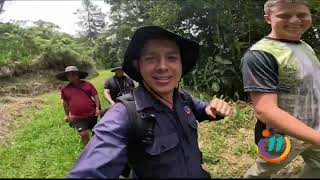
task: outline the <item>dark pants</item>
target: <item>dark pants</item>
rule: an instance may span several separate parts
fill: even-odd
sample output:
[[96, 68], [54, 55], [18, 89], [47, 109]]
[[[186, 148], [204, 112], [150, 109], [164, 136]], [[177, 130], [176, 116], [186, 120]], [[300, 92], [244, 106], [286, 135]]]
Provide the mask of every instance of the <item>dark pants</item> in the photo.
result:
[[81, 132], [85, 130], [92, 130], [97, 123], [97, 117], [95, 116], [91, 116], [93, 117], [89, 117], [73, 119], [72, 118], [71, 122], [69, 122], [70, 127], [72, 127], [76, 129], [77, 129], [78, 132]]

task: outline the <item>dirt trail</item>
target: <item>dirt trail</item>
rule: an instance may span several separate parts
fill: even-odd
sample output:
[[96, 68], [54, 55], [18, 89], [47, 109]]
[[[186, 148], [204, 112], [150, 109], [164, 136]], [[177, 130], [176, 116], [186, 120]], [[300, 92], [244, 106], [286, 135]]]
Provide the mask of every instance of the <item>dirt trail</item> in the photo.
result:
[[4, 97], [0, 97], [1, 98], [0, 111], [0, 143], [2, 143], [6, 142], [6, 135], [7, 135], [11, 132], [13, 128], [13, 124], [16, 117], [21, 116], [21, 112], [26, 108], [30, 106], [33, 102], [42, 102], [38, 99], [37, 99], [30, 97], [16, 97], [6, 96]]
[[21, 112], [32, 104], [36, 103], [40, 105], [46, 103], [41, 100], [35, 97], [41, 94], [51, 91], [56, 91], [60, 89], [63, 85], [60, 81], [54, 79], [54, 72], [48, 72], [50, 73], [36, 74], [27, 74], [22, 77], [15, 77], [10, 79], [5, 80], [1, 79], [0, 88], [0, 143], [5, 143], [7, 135], [12, 132], [15, 119], [20, 116], [21, 116]]

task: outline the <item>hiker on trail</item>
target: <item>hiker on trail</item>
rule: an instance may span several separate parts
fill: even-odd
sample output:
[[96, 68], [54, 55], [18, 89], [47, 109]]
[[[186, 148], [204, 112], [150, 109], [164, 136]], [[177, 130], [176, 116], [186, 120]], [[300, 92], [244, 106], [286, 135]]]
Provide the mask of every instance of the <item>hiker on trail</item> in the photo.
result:
[[69, 122], [71, 127], [75, 128], [79, 132], [82, 141], [85, 146], [89, 142], [90, 138], [89, 130], [93, 129], [97, 122], [97, 118], [100, 113], [100, 103], [98, 95], [95, 87], [90, 83], [80, 79], [83, 79], [88, 76], [88, 73], [83, 71], [79, 71], [76, 66], [69, 66], [65, 68], [65, 71], [60, 73], [56, 75], [56, 78], [62, 81], [69, 81], [69, 84], [62, 88], [61, 92], [61, 96], [63, 100], [63, 105], [65, 113], [64, 121]]
[[243, 57], [241, 65], [245, 92], [249, 92], [255, 113], [258, 120], [255, 127], [255, 143], [258, 144], [263, 137], [267, 137], [265, 133], [262, 137], [262, 131], [266, 129], [271, 133], [277, 135], [287, 135], [291, 143], [291, 149], [286, 159], [277, 163], [270, 162], [266, 159], [259, 156], [253, 166], [244, 175], [245, 178], [269, 178], [294, 160], [300, 154], [304, 160], [305, 165], [300, 177], [320, 177], [320, 110], [320, 63], [314, 51], [308, 44], [300, 39], [306, 30], [310, 28], [312, 21], [310, 10], [307, 1], [303, 0], [268, 0], [265, 4], [264, 9], [265, 13], [264, 17], [266, 22], [271, 25], [271, 30], [270, 34], [263, 38], [252, 46]]
[[123, 70], [128, 76], [140, 84], [131, 95], [135, 101], [134, 107], [140, 116], [141, 123], [149, 127], [145, 134], [139, 136], [133, 133], [141, 130], [136, 128], [139, 124], [135, 122], [129, 106], [122, 102], [114, 104], [94, 129], [95, 135], [88, 144], [67, 177], [72, 178], [92, 177], [97, 178], [117, 178], [127, 162], [132, 166], [132, 177], [145, 178], [209, 178], [210, 174], [202, 168], [202, 155], [198, 146], [197, 121], [210, 120], [219, 120], [231, 114], [231, 108], [224, 100], [214, 98], [209, 104], [192, 97], [185, 91], [179, 90], [178, 86], [182, 76], [191, 71], [195, 65], [199, 55], [199, 46], [196, 42], [189, 40], [162, 28], [155, 26], [148, 26], [137, 29], [134, 33], [125, 52]]
[[104, 84], [104, 96], [107, 101], [112, 105], [115, 104], [116, 100], [116, 98], [121, 96], [130, 92], [134, 89], [134, 84], [133, 80], [124, 75], [123, 69], [122, 68], [120, 64], [116, 64], [114, 68], [111, 69], [111, 72], [114, 72], [114, 76], [111, 77], [106, 80]]
[[[111, 77], [106, 80], [104, 84], [104, 96], [107, 101], [111, 104], [111, 106], [115, 104], [117, 102], [117, 98], [121, 96], [131, 92], [134, 88], [135, 86], [133, 80], [126, 76], [124, 74], [122, 67], [120, 63], [116, 63], [112, 69], [111, 68], [111, 72], [114, 72], [114, 76]], [[127, 177], [128, 177], [130, 172], [130, 168], [127, 164], [121, 174], [122, 176]], [[111, 107], [108, 107], [102, 111], [102, 114], [106, 114], [104, 113]]]

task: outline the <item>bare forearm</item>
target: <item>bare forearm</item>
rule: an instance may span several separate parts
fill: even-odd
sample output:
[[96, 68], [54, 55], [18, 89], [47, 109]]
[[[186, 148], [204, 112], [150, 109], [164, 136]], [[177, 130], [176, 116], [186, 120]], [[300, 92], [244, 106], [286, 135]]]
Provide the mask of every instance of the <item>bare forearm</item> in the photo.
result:
[[98, 95], [95, 95], [94, 97], [97, 109], [98, 108], [100, 107], [100, 101]]
[[274, 108], [258, 112], [256, 112], [257, 118], [265, 123], [269, 126], [278, 130], [293, 137], [309, 142], [316, 145], [320, 145], [320, 133], [313, 129], [309, 127], [299, 120], [288, 113], [279, 108], [276, 107]]
[[69, 108], [66, 102], [63, 102], [64, 112], [65, 110], [65, 115], [69, 115]]
[[104, 96], [108, 102], [112, 105], [115, 103], [112, 99], [108, 91], [106, 89], [104, 92]]

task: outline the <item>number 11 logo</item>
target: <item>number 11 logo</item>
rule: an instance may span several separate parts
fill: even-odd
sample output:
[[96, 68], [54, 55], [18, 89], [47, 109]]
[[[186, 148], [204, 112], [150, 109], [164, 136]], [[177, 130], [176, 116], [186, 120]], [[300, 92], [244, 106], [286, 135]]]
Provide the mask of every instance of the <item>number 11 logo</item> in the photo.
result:
[[280, 162], [286, 159], [289, 153], [291, 148], [291, 144], [289, 138], [285, 135], [281, 135], [277, 134], [273, 135], [267, 130], [263, 130], [262, 134], [265, 138], [261, 139], [258, 144], [259, 154], [264, 160], [271, 163], [275, 163]]
[[269, 145], [268, 152], [270, 152], [274, 149], [275, 145], [275, 140], [276, 142], [276, 152], [279, 152], [281, 149], [283, 142], [284, 139], [283, 136], [281, 136], [277, 138], [275, 137], [277, 136], [274, 136], [270, 138], [269, 141]]

